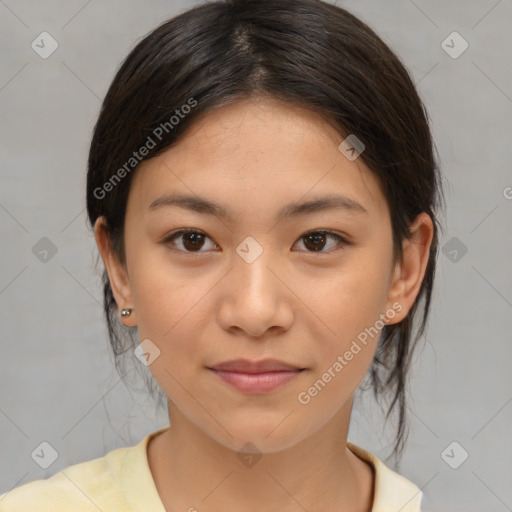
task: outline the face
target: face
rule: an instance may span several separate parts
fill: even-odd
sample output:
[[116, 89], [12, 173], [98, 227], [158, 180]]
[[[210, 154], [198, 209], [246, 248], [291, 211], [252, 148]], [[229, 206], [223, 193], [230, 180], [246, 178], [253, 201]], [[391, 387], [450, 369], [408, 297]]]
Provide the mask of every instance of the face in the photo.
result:
[[[118, 306], [135, 308], [129, 321], [138, 326], [140, 340], [149, 340], [150, 370], [169, 399], [171, 407], [215, 441], [236, 450], [250, 441], [262, 452], [272, 452], [292, 446], [325, 426], [348, 403], [372, 362], [382, 325], [402, 320], [415, 298], [425, 264], [420, 254], [409, 268], [394, 262], [389, 208], [376, 178], [359, 158], [351, 162], [337, 149], [343, 138], [312, 111], [280, 102], [252, 98], [207, 114], [170, 150], [141, 164], [132, 178], [125, 219], [126, 267], [111, 259], [97, 228], [98, 243], [108, 270]], [[288, 380], [273, 389], [263, 377], [240, 379], [250, 387], [236, 387], [210, 368], [220, 363], [240, 358], [252, 361], [275, 359], [302, 370], [280, 375]], [[198, 205], [200, 199], [219, 206], [217, 210]], [[179, 204], [170, 198], [179, 195], [191, 198]]]

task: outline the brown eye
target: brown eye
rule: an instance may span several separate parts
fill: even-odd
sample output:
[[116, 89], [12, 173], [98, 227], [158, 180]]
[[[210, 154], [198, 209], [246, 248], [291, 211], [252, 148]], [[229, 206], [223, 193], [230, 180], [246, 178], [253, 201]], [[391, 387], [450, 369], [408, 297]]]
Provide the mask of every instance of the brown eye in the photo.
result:
[[193, 251], [201, 248], [204, 244], [204, 239], [203, 235], [196, 233], [192, 232], [183, 236], [183, 245], [187, 250], [191, 250]]
[[[205, 244], [205, 241], [210, 238], [200, 231], [192, 230], [181, 230], [164, 239], [164, 244], [171, 244], [173, 247], [182, 252], [194, 252], [198, 253], [207, 251], [201, 251]], [[175, 243], [176, 240], [182, 243]], [[216, 247], [214, 243], [214, 247]]]
[[304, 245], [308, 252], [329, 252], [323, 250], [327, 243], [329, 239], [337, 241], [337, 244], [334, 244], [334, 247], [343, 243], [347, 243], [345, 239], [339, 235], [333, 232], [327, 231], [314, 231], [306, 234], [302, 236], [300, 240], [304, 240]]

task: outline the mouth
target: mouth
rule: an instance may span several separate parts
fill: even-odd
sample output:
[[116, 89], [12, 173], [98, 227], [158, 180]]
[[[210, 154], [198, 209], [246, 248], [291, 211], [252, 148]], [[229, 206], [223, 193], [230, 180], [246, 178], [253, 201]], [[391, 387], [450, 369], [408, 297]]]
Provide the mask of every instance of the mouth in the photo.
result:
[[219, 377], [226, 383], [240, 391], [247, 394], [258, 394], [269, 393], [291, 381], [306, 369], [276, 360], [269, 359], [257, 362], [242, 359], [238, 359], [218, 364], [207, 368]]

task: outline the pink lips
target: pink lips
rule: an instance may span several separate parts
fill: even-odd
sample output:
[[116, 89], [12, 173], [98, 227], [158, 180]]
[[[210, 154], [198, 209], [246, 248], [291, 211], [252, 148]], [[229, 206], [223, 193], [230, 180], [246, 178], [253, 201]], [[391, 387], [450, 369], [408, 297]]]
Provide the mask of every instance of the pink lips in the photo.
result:
[[255, 362], [243, 359], [239, 359], [218, 364], [209, 368], [222, 379], [240, 391], [250, 394], [258, 394], [270, 392], [287, 383], [299, 374], [305, 368], [300, 368], [280, 361], [271, 359]]

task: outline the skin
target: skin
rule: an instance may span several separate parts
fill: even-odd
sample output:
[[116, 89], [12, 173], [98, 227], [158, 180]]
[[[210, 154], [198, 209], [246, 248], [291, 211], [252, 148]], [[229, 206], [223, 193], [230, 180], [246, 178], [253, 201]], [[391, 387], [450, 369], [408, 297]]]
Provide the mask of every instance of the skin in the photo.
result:
[[[377, 179], [359, 158], [351, 162], [337, 149], [343, 137], [311, 110], [279, 101], [253, 97], [208, 113], [195, 123], [173, 148], [139, 166], [132, 179], [125, 219], [126, 265], [121, 264], [111, 249], [103, 217], [95, 223], [95, 236], [119, 308], [134, 307], [132, 315], [122, 320], [128, 326], [138, 325], [140, 340], [151, 339], [161, 353], [148, 367], [168, 398], [171, 429], [153, 438], [148, 447], [148, 461], [163, 504], [168, 511], [196, 509], [209, 512], [290, 511], [298, 509], [332, 511], [371, 511], [375, 478], [371, 467], [346, 448], [353, 394], [369, 368], [378, 343], [375, 335], [306, 406], [296, 399], [326, 372], [366, 327], [374, 326], [382, 313], [389, 324], [403, 320], [415, 300], [425, 272], [433, 231], [431, 217], [421, 213], [411, 225], [412, 240], [403, 242], [403, 261], [394, 261], [389, 208]], [[270, 394], [251, 394], [238, 392], [205, 367], [241, 357], [253, 360], [275, 358], [307, 369]], [[334, 193], [348, 197], [363, 206], [367, 213], [344, 209], [309, 213], [276, 222], [276, 215], [284, 204], [304, 201]], [[153, 200], [172, 192], [205, 197], [233, 212], [231, 221], [173, 206], [148, 209]], [[249, 264], [235, 250], [250, 235], [264, 251]], [[236, 453], [250, 441], [263, 456], [252, 468], [242, 464]], [[193, 246], [189, 234], [166, 243], [163, 238], [181, 228], [193, 228], [204, 233], [203, 243]], [[308, 244], [303, 235], [312, 230], [328, 230], [345, 237], [349, 244], [330, 237]], [[397, 303], [402, 307], [391, 320], [387, 312]]]

